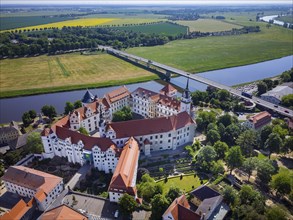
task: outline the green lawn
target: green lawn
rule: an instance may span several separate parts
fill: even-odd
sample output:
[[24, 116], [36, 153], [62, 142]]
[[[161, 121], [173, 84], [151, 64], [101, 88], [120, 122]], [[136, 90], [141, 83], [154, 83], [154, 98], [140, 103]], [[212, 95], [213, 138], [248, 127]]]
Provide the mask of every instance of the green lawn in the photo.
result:
[[289, 23], [293, 23], [293, 16], [283, 16], [278, 18], [274, 19], [277, 20], [278, 20]]
[[282, 27], [273, 26], [270, 28], [266, 28], [266, 24], [253, 22], [261, 27], [261, 32], [232, 36], [209, 37], [194, 39], [173, 41], [161, 46], [132, 48], [127, 50], [127, 52], [150, 59], [191, 72], [199, 72], [230, 67], [244, 65], [287, 56], [292, 54], [293, 40], [292, 42], [293, 30], [286, 29]]
[[44, 55], [36, 57], [12, 59], [1, 60], [0, 63], [1, 74], [0, 83], [0, 97], [6, 97], [20, 95], [24, 95], [48, 92], [69, 90], [87, 88], [91, 88], [130, 83], [132, 82], [152, 80], [151, 79], [159, 78], [154, 74], [108, 54], [86, 55], [81, 55], [76, 53], [72, 54], [49, 56]]
[[218, 20], [212, 19], [199, 19], [195, 21], [186, 21], [180, 20], [182, 21], [177, 21], [175, 22], [181, 25], [184, 25], [189, 27], [191, 32], [195, 31], [206, 32], [213, 32], [222, 31], [231, 30], [234, 28], [239, 29], [243, 26], [232, 24]]
[[135, 26], [117, 27], [114, 29], [123, 30], [137, 32], [155, 34], [169, 35], [173, 35], [186, 34], [187, 32], [187, 28], [183, 26], [175, 24], [165, 23], [154, 23], [156, 24], [139, 25]]
[[207, 182], [207, 180], [203, 180], [203, 182], [201, 185], [199, 177], [196, 175], [194, 178], [194, 174], [190, 175], [183, 176], [183, 177], [180, 181], [180, 176], [172, 178], [169, 178], [167, 182], [165, 184], [164, 180], [159, 181], [159, 183], [162, 183], [163, 189], [163, 193], [167, 193], [170, 187], [173, 186], [179, 187], [182, 191], [187, 192], [188, 192], [194, 189]]

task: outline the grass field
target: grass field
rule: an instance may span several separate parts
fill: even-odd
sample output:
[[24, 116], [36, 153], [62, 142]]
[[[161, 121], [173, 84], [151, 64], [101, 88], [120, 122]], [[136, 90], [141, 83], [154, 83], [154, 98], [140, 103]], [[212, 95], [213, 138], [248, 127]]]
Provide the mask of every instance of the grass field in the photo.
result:
[[213, 32], [222, 31], [231, 30], [234, 28], [238, 29], [242, 27], [241, 26], [233, 24], [232, 24], [218, 20], [212, 19], [199, 19], [195, 21], [177, 21], [175, 22], [181, 25], [188, 26], [191, 32], [195, 31], [206, 32]]
[[71, 89], [89, 88], [114, 85], [154, 79], [158, 77], [154, 74], [142, 69], [122, 60], [107, 54], [91, 55], [67, 54], [66, 55], [46, 56], [1, 60], [0, 63], [1, 74], [0, 83], [0, 97], [5, 97], [18, 95], [22, 95], [54, 91], [70, 90]]
[[157, 24], [142, 25], [134, 26], [118, 27], [114, 28], [120, 30], [125, 30], [129, 31], [145, 33], [151, 33], [166, 35], [171, 35], [186, 34], [187, 30], [187, 28], [183, 26], [175, 24], [165, 23], [155, 23]]
[[285, 22], [290, 23], [292, 23], [293, 25], [293, 16], [283, 16], [275, 19], [278, 20]]
[[[40, 25], [31, 26], [27, 26], [22, 28], [15, 28], [18, 30], [30, 29], [30, 30], [38, 28], [38, 29], [43, 28], [41, 29], [53, 27], [61, 29], [62, 27], [67, 26], [84, 26], [82, 27], [93, 26], [102, 25], [113, 21], [117, 19], [113, 18], [84, 18], [85, 19], [66, 20], [68, 21], [57, 22]], [[11, 29], [14, 30], [16, 29]]]
[[75, 19], [72, 17], [53, 17], [33, 16], [27, 16], [25, 17], [0, 17], [0, 24], [1, 22], [0, 30], [6, 30], [24, 27], [31, 26], [46, 24]]
[[[173, 178], [169, 178], [167, 182], [165, 184], [164, 180], [158, 182], [161, 183], [162, 183], [163, 188], [163, 192], [164, 194], [168, 192], [169, 188], [172, 186], [179, 187], [182, 191], [187, 192], [188, 192], [202, 185], [198, 176], [194, 176], [194, 174], [190, 175], [183, 176], [183, 177], [180, 181], [180, 176]], [[207, 180], [203, 180], [203, 183], [207, 182]]]
[[[278, 58], [292, 54], [292, 48], [293, 44], [292, 39], [293, 30], [286, 29], [281, 27], [273, 26], [270, 29], [266, 28], [266, 24], [260, 22], [256, 24], [261, 27], [261, 31], [262, 32], [231, 36], [209, 37], [194, 39], [173, 41], [161, 46], [132, 48], [127, 50], [127, 52], [140, 56], [191, 72], [199, 72], [249, 64], [263, 61]], [[246, 21], [241, 22], [245, 23]]]
[[167, 19], [159, 18], [161, 19], [157, 18], [118, 18], [115, 20], [113, 20], [105, 23], [105, 24], [110, 25], [118, 25], [122, 26], [124, 24], [137, 24], [148, 23], [161, 21], [165, 21]]

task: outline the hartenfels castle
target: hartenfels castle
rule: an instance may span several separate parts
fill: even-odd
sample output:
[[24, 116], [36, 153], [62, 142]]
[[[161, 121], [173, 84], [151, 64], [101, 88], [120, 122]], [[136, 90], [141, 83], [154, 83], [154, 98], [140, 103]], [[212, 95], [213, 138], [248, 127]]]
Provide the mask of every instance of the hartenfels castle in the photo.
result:
[[[187, 85], [180, 100], [177, 99], [177, 90], [168, 84], [158, 93], [145, 89], [139, 88], [131, 93], [125, 86], [119, 88], [106, 94], [101, 98], [93, 96], [88, 90], [82, 99], [83, 107], [75, 110], [42, 132], [42, 139], [45, 153], [43, 153], [45, 158], [51, 158], [55, 156], [66, 157], [69, 162], [78, 163], [82, 165], [85, 163], [91, 163], [100, 171], [110, 172], [114, 173], [112, 179], [109, 189], [110, 201], [117, 201], [125, 192], [136, 197], [136, 190], [135, 185], [139, 154], [141, 152], [149, 156], [153, 151], [168, 150], [173, 150], [180, 146], [193, 141], [195, 129], [195, 124], [191, 116], [191, 99], [187, 81]], [[116, 122], [111, 122], [112, 116], [116, 111], [120, 110], [125, 106], [129, 106], [134, 113], [141, 115], [144, 119]], [[88, 136], [78, 132], [80, 127], [85, 128], [92, 136]]]

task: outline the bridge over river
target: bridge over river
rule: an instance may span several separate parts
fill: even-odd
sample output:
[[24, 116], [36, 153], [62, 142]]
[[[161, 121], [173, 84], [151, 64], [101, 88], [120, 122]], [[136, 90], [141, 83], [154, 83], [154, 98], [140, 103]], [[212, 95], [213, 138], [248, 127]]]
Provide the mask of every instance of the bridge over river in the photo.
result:
[[205, 84], [219, 89], [224, 89], [228, 91], [232, 94], [243, 99], [251, 101], [258, 105], [266, 108], [276, 112], [284, 116], [293, 118], [293, 111], [289, 109], [282, 106], [271, 103], [254, 96], [248, 97], [242, 95], [242, 92], [237, 90], [233, 88], [216, 82], [200, 76], [196, 74], [192, 74], [188, 72], [156, 62], [151, 60], [147, 59], [118, 50], [114, 49], [110, 47], [99, 46], [99, 48], [107, 51], [108, 53], [124, 59], [134, 63], [137, 63], [144, 66], [148, 68], [154, 67], [164, 71], [167, 77], [171, 77], [171, 73], [177, 74], [181, 76], [190, 78], [191, 79]]

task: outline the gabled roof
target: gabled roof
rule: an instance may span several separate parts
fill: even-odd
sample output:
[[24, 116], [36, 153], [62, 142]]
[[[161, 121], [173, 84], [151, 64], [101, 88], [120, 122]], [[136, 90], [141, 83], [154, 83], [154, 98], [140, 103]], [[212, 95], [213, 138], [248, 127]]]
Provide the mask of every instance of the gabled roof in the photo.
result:
[[137, 142], [132, 136], [125, 144], [125, 146], [124, 146], [120, 157], [111, 180], [108, 191], [115, 192], [120, 189], [124, 192], [126, 192], [131, 195], [136, 195], [135, 180], [137, 164], [139, 156], [139, 147]]
[[10, 211], [6, 213], [2, 216], [0, 218], [2, 220], [18, 220], [22, 218], [33, 206], [32, 199], [27, 203], [22, 199], [10, 210]]
[[174, 91], [177, 91], [177, 89], [172, 86], [172, 85], [168, 83], [169, 84], [165, 84], [167, 85], [165, 86], [159, 91], [166, 95], [167, 94]]
[[43, 172], [37, 170], [22, 166], [10, 166], [7, 170], [7, 171], [2, 178], [3, 181], [7, 181], [33, 190], [38, 191], [40, 190], [47, 194], [49, 194], [53, 188], [62, 181], [62, 178]]
[[221, 195], [216, 191], [207, 186], [203, 185], [190, 192], [190, 194], [191, 194], [197, 198], [202, 201], [205, 199], [207, 199], [217, 196]]
[[188, 125], [193, 124], [195, 123], [187, 112], [182, 112], [175, 115], [168, 117], [155, 118], [147, 119], [133, 120], [129, 121], [117, 122], [113, 122], [108, 124], [108, 128], [110, 125], [113, 130], [114, 130], [116, 134], [116, 138], [119, 138], [135, 136], [140, 136], [150, 134], [154, 134], [168, 132], [174, 130], [176, 130]]
[[95, 146], [97, 145], [102, 151], [107, 151], [108, 148], [112, 148], [115, 152], [119, 152], [119, 150], [116, 146], [109, 138], [105, 138], [93, 137], [85, 135], [75, 131], [69, 130], [69, 129], [57, 126], [56, 129], [56, 135], [57, 135], [59, 139], [65, 140], [66, 138], [70, 138], [71, 142], [71, 143], [76, 144], [80, 141], [82, 141], [84, 145], [84, 149], [86, 150], [90, 150]]
[[220, 204], [218, 203], [222, 202], [223, 198], [220, 194], [219, 196], [212, 197], [207, 199], [204, 199], [199, 206], [196, 211], [197, 214], [202, 215], [200, 214], [205, 213], [207, 215], [211, 214], [214, 210], [217, 207], [214, 207], [214, 204]]
[[84, 215], [78, 212], [72, 208], [66, 205], [61, 205], [57, 207], [50, 210], [46, 212], [41, 216], [40, 220], [87, 220], [88, 218]]
[[169, 214], [170, 212], [175, 220], [200, 220], [200, 218], [201, 216], [191, 210], [190, 211], [190, 206], [185, 196], [186, 195], [181, 195], [181, 196], [175, 199], [168, 208], [163, 215], [164, 216]]
[[270, 119], [271, 118], [271, 114], [270, 114], [266, 111], [262, 111], [264, 112], [261, 112], [255, 115], [250, 117], [249, 120], [255, 124], [259, 122], [259, 121], [268, 118], [266, 119]]
[[127, 90], [126, 86], [121, 86], [123, 87], [120, 87], [106, 94], [105, 93], [105, 97], [110, 104], [117, 101], [122, 99], [130, 95], [130, 93], [128, 89]]
[[94, 96], [88, 89], [82, 99], [82, 103], [90, 103], [94, 100]]

